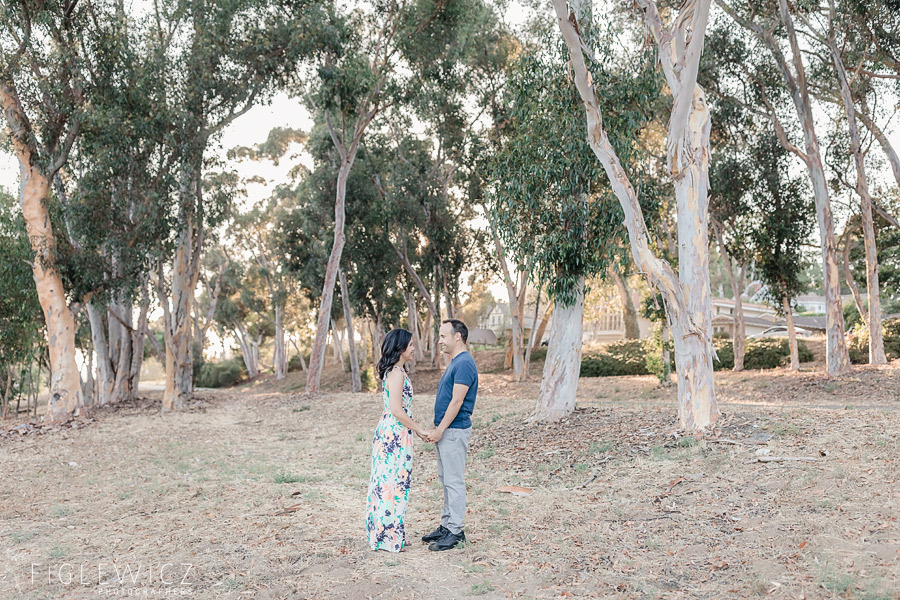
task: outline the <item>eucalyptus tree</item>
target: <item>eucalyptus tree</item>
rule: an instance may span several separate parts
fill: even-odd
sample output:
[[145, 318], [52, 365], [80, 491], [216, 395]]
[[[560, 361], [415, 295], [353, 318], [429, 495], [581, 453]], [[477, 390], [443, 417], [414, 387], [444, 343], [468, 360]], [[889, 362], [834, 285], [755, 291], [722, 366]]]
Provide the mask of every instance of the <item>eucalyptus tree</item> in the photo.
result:
[[[69, 253], [75, 264], [68, 279], [72, 294], [83, 301], [90, 325], [94, 353], [97, 357], [97, 403], [104, 404], [134, 397], [138, 388], [150, 301], [148, 285], [152, 262], [162, 259], [171, 224], [165, 210], [173, 182], [170, 173], [175, 160], [168, 150], [171, 115], [165, 109], [165, 85], [159, 77], [159, 57], [143, 48], [140, 29], [120, 5], [101, 22], [96, 20], [85, 78], [91, 92], [89, 105], [82, 115], [81, 135], [67, 163], [55, 179], [55, 189], [65, 227]], [[134, 323], [134, 307], [138, 314]]]
[[799, 358], [793, 316], [793, 300], [808, 287], [804, 275], [807, 261], [804, 255], [804, 243], [813, 234], [815, 206], [810, 200], [809, 186], [802, 178], [791, 174], [791, 156], [782, 146], [771, 128], [766, 128], [754, 139], [748, 164], [753, 166], [753, 197], [759, 222], [752, 235], [756, 267], [766, 287], [766, 293], [775, 309], [785, 317], [788, 329], [792, 370], [799, 370]]
[[79, 4], [77, 0], [49, 3], [30, 0], [13, 0], [0, 6], [0, 99], [7, 124], [10, 142], [20, 165], [20, 202], [33, 254], [31, 261], [34, 281], [46, 324], [51, 374], [48, 407], [45, 418], [50, 422], [58, 422], [80, 412], [84, 404], [79, 372], [75, 360], [76, 321], [69, 305], [58, 262], [57, 250], [59, 233], [50, 221], [49, 205], [53, 180], [66, 161], [79, 133], [85, 100], [84, 67], [80, 45], [90, 34], [87, 3]]
[[[534, 280], [556, 304], [539, 396], [531, 421], [556, 421], [574, 410], [581, 359], [586, 278], [603, 275], [616, 260], [623, 236], [619, 224], [623, 214], [586, 140], [584, 120], [576, 91], [566, 76], [566, 50], [558, 40], [543, 39], [541, 46], [525, 50], [512, 68], [507, 84], [509, 109], [500, 133], [500, 147], [492, 163], [488, 197], [492, 222], [518, 264], [530, 264]], [[636, 139], [661, 88], [646, 55], [615, 57], [610, 51], [591, 63], [590, 76], [607, 88], [601, 105], [613, 135], [611, 144], [626, 163], [634, 169], [640, 158]]]
[[166, 347], [166, 386], [163, 398], [164, 410], [180, 410], [192, 394], [192, 336], [191, 317], [203, 248], [208, 230], [222, 215], [222, 207], [204, 199], [204, 172], [208, 167], [206, 154], [210, 144], [224, 128], [295, 77], [300, 59], [311, 57], [330, 34], [330, 29], [324, 26], [329, 4], [302, 0], [279, 0], [275, 2], [256, 0], [237, 0], [225, 3], [208, 0], [155, 0], [148, 37], [164, 56], [169, 108], [175, 113], [172, 135], [173, 150], [178, 158], [176, 169], [178, 181], [171, 214], [176, 223], [171, 264], [169, 271], [159, 268], [157, 294], [164, 310]]
[[590, 30], [590, 3], [553, 0], [559, 27], [568, 49], [574, 82], [586, 110], [588, 143], [604, 168], [612, 189], [622, 206], [634, 261], [640, 271], [646, 272], [663, 293], [668, 318], [673, 335], [678, 376], [679, 419], [682, 427], [691, 432], [712, 425], [719, 417], [713, 378], [713, 358], [708, 259], [708, 222], [707, 205], [710, 119], [706, 96], [697, 79], [709, 12], [709, 0], [688, 0], [666, 25], [653, 0], [636, 0], [658, 49], [658, 58], [673, 99], [673, 105], [668, 127], [667, 150], [668, 171], [672, 179], [676, 195], [679, 258], [677, 275], [671, 266], [653, 254], [638, 195], [609, 138], [603, 121], [598, 89], [604, 94], [611, 92], [609, 85], [599, 89], [585, 62], [598, 51], [589, 36], [586, 40], [581, 32]]
[[859, 198], [859, 208], [865, 252], [867, 301], [869, 309], [864, 312], [869, 330], [869, 364], [884, 364], [886, 360], [882, 330], [881, 286], [879, 282], [878, 256], [873, 213], [872, 183], [866, 164], [867, 149], [861, 131], [859, 113], [867, 110], [866, 97], [879, 87], [873, 80], [890, 73], [878, 59], [879, 51], [876, 44], [872, 43], [873, 36], [864, 26], [852, 2], [837, 3], [831, 0], [825, 3], [814, 3], [790, 8], [799, 23], [798, 30], [803, 33], [813, 47], [822, 50], [821, 54], [811, 52], [814, 74], [812, 84], [816, 89], [818, 96], [841, 107], [856, 181], [850, 186]]
[[317, 330], [309, 365], [306, 388], [308, 392], [317, 392], [319, 388], [334, 293], [346, 238], [345, 231], [347, 182], [357, 156], [363, 136], [375, 117], [396, 100], [408, 71], [397, 66], [409, 62], [409, 51], [415, 51], [423, 43], [435, 43], [446, 32], [448, 24], [461, 19], [462, 15], [454, 11], [457, 2], [422, 0], [385, 1], [379, 0], [347, 14], [330, 13], [327, 29], [336, 33], [323, 47], [323, 58], [318, 67], [318, 78], [304, 96], [315, 112], [322, 115], [338, 157], [338, 163], [335, 192], [332, 246], [327, 260], [317, 322]]
[[[817, 133], [807, 69], [791, 11], [786, 0], [768, 0], [764, 3], [715, 1], [755, 41], [735, 40], [726, 60], [720, 61], [716, 79], [723, 81], [729, 74], [736, 87], [746, 91], [751, 97], [744, 101], [746, 105], [756, 107], [758, 114], [770, 120], [781, 144], [802, 160], [807, 169], [815, 197], [825, 284], [826, 310], [826, 368], [830, 375], [845, 375], [851, 368], [845, 339], [836, 246], [830, 196]], [[790, 139], [791, 127], [783, 122], [783, 117], [777, 109], [780, 99], [791, 99], [803, 140], [803, 149]]]

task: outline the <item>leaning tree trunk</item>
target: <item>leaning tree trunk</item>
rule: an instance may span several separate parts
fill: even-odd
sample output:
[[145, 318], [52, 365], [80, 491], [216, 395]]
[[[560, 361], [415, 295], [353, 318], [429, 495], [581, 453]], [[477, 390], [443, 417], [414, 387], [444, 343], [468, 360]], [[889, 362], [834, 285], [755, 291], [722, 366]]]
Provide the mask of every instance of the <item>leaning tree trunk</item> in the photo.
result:
[[259, 375], [259, 367], [257, 357], [251, 337], [242, 324], [238, 321], [232, 322], [232, 330], [238, 342], [243, 360], [248, 372], [248, 378], [253, 379]]
[[421, 349], [421, 342], [419, 332], [417, 310], [415, 304], [415, 299], [413, 293], [406, 293], [407, 303], [407, 319], [412, 337], [412, 342], [415, 348], [413, 355], [407, 366], [409, 373], [415, 373], [416, 361], [420, 357]]
[[638, 322], [637, 313], [625, 276], [620, 273], [617, 266], [613, 265], [609, 267], [609, 271], [615, 282], [619, 294], [623, 309], [623, 318], [625, 329], [625, 339], [631, 340], [640, 338], [640, 331]]
[[860, 198], [861, 213], [867, 272], [867, 284], [869, 344], [869, 364], [885, 364], [887, 361], [884, 348], [878, 267], [878, 261], [872, 210], [872, 203], [859, 129], [856, 120], [856, 112], [847, 75], [841, 57], [840, 51], [832, 34], [828, 44], [832, 55], [841, 89], [841, 95], [849, 130], [851, 152], [854, 157], [857, 175], [856, 190]]
[[534, 337], [533, 345], [533, 349], [538, 349], [541, 345], [546, 328], [553, 314], [554, 305], [552, 302], [545, 311], [537, 330], [537, 332]]
[[520, 295], [524, 297], [526, 287], [527, 277], [523, 276], [522, 289], [517, 292], [516, 285], [511, 276], [507, 262], [504, 248], [495, 230], [492, 229], [493, 236], [499, 264], [500, 264], [509, 299], [509, 305], [511, 320], [511, 328], [510, 349], [507, 356], [506, 369], [511, 362], [514, 381], [523, 381], [525, 377], [523, 342], [524, 335], [523, 326], [522, 302], [520, 300]]
[[[56, 262], [56, 239], [52, 228], [47, 204], [50, 192], [50, 181], [36, 166], [32, 165], [30, 152], [18, 144], [16, 136], [11, 136], [20, 162], [21, 182], [21, 207], [33, 253], [32, 270], [39, 302], [43, 312], [47, 329], [50, 372], [48, 408], [45, 418], [48, 423], [59, 423], [79, 413], [84, 404], [81, 389], [81, 381], [75, 358], [76, 345], [75, 338], [77, 328], [73, 314], [68, 306], [62, 281]], [[7, 96], [3, 95], [4, 106], [8, 111]]]
[[855, 305], [860, 315], [861, 321], [868, 322], [868, 316], [866, 308], [862, 301], [861, 295], [850, 267], [850, 249], [851, 233], [856, 226], [849, 224], [845, 227], [842, 242], [842, 264], [845, 281], [853, 297]]
[[275, 300], [275, 333], [274, 368], [276, 380], [280, 380], [285, 378], [287, 370], [284, 325], [284, 307], [281, 299]]
[[738, 278], [735, 276], [734, 269], [724, 241], [722, 224], [714, 219], [713, 228], [721, 256], [725, 265], [726, 271], [732, 288], [734, 300], [733, 319], [733, 330], [732, 334], [734, 362], [733, 371], [744, 371], [745, 345], [746, 337], [742, 301], [746, 271], [746, 264], [741, 264]]
[[539, 286], [536, 291], [535, 308], [528, 340], [527, 341], [525, 346], [524, 367], [525, 373], [524, 377], [527, 381], [529, 374], [531, 355], [534, 344], [534, 339], [540, 307], [541, 293], [541, 289]]
[[793, 310], [791, 306], [789, 298], [785, 296], [782, 299], [782, 305], [786, 320], [788, 332], [790, 353], [790, 371], [799, 371], [799, 354], [793, 315]]
[[822, 249], [826, 304], [826, 366], [828, 374], [836, 376], [848, 373], [851, 368], [845, 339], [842, 306], [834, 229], [826, 174], [823, 167], [812, 108], [807, 88], [802, 56], [786, 0], [778, 0], [779, 12], [790, 42], [797, 77], [791, 93], [802, 127], [806, 152], [805, 161], [812, 181]]
[[352, 392], [357, 393], [362, 391], [361, 377], [354, 336], [352, 313], [349, 300], [349, 295], [347, 281], [343, 270], [339, 270], [339, 281], [341, 289], [342, 302], [345, 321], [348, 344], [351, 378]]
[[132, 347], [133, 355], [131, 363], [131, 369], [129, 377], [129, 388], [131, 397], [135, 397], [138, 391], [140, 383], [141, 372], [143, 361], [145, 338], [144, 332], [147, 328], [149, 304], [149, 294], [146, 279], [142, 286], [137, 327], [131, 332], [132, 338]]
[[556, 421], [574, 412], [582, 353], [584, 304], [584, 277], [577, 284], [575, 302], [568, 307], [557, 302], [537, 404], [528, 420], [537, 422]]
[[667, 144], [669, 172], [674, 181], [678, 221], [679, 271], [677, 276], [669, 264], [655, 256], [650, 248], [649, 237], [638, 198], [603, 127], [599, 99], [591, 76], [586, 67], [576, 15], [570, 12], [566, 0], [553, 0], [559, 26], [568, 48], [573, 79], [586, 110], [588, 142], [606, 172], [612, 188], [622, 206], [634, 261], [639, 270], [649, 273], [664, 295], [674, 340], [678, 377], [679, 420], [682, 428], [691, 432], [704, 429], [717, 421], [719, 415], [714, 388], [707, 235], [708, 210], [709, 110], [703, 90], [696, 84], [709, 10], [709, 0], [689, 0], [681, 10], [671, 29], [663, 25], [655, 4], [650, 0], [636, 0], [659, 47], [658, 57], [673, 97]]

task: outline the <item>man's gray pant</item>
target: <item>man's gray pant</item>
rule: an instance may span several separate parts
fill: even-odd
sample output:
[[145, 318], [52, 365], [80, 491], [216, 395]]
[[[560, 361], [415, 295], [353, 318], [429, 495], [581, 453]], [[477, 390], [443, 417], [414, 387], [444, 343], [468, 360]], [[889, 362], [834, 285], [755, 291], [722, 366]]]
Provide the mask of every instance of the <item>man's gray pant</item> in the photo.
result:
[[443, 485], [444, 495], [444, 502], [441, 523], [454, 534], [458, 534], [462, 530], [466, 509], [466, 489], [464, 479], [464, 471], [469, 443], [472, 431], [472, 427], [464, 429], [450, 428], [445, 430], [441, 438], [436, 445], [437, 462], [439, 479]]

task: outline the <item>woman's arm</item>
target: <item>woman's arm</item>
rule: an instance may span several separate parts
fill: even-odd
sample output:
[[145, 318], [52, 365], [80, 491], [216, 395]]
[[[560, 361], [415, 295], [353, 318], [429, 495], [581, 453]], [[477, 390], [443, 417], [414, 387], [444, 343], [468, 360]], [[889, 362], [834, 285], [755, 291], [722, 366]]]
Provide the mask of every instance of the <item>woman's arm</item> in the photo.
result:
[[387, 374], [387, 386], [389, 397], [389, 404], [392, 416], [407, 428], [412, 430], [418, 434], [422, 434], [423, 431], [419, 424], [412, 420], [403, 409], [403, 373], [398, 369], [394, 369]]

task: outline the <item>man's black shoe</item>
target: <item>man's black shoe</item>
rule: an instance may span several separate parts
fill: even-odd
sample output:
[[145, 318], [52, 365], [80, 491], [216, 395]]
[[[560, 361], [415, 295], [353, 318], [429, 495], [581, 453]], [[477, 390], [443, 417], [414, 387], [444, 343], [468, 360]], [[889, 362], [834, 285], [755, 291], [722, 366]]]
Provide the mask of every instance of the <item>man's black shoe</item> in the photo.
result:
[[443, 537], [429, 545], [429, 550], [434, 551], [440, 551], [452, 549], [458, 544], [466, 541], [464, 531], [461, 530], [459, 534], [454, 534], [448, 530], [446, 534]]
[[436, 541], [440, 539], [450, 532], [444, 525], [440, 525], [437, 529], [430, 533], [422, 537], [422, 541], [427, 543]]

